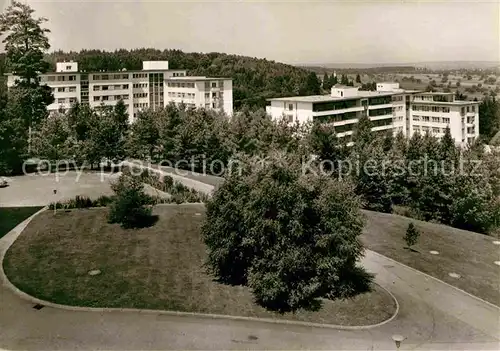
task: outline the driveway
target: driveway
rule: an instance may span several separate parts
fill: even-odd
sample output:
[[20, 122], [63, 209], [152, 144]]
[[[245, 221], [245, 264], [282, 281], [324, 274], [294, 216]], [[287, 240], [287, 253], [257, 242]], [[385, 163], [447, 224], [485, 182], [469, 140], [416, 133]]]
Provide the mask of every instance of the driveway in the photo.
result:
[[[148, 314], [135, 312], [77, 312], [45, 307], [38, 310], [28, 301], [18, 297], [1, 282], [0, 295], [0, 348], [11, 350], [86, 350], [95, 349], [120, 350], [199, 349], [197, 350], [244, 349], [262, 350], [267, 349], [389, 350], [395, 349], [391, 336], [398, 333], [408, 338], [401, 345], [401, 350], [496, 350], [500, 348], [500, 309], [451, 286], [373, 252], [367, 251], [362, 263], [370, 271], [376, 274], [376, 281], [392, 292], [399, 302], [400, 308], [398, 316], [388, 324], [369, 330], [338, 330], [266, 323], [163, 315], [159, 313]], [[15, 205], [45, 201], [53, 182], [46, 180], [47, 189], [26, 190], [16, 204], [14, 198], [5, 198], [2, 192], [0, 200]], [[0, 252], [4, 251], [17, 236], [19, 227], [0, 240]], [[79, 184], [72, 186], [69, 177], [64, 192], [75, 194], [83, 189]], [[103, 184], [90, 176], [85, 186]], [[25, 188], [19, 184], [18, 189]]]

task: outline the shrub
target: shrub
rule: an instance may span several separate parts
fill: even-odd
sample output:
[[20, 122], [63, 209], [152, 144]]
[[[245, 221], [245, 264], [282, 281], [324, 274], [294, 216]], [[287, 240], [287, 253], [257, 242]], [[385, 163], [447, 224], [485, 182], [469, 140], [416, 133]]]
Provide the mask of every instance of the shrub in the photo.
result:
[[351, 185], [327, 177], [301, 174], [300, 166], [287, 156], [273, 155], [270, 159], [270, 163], [259, 170], [246, 169], [242, 175], [232, 173], [207, 203], [207, 215], [202, 228], [202, 236], [208, 248], [207, 268], [222, 282], [232, 284], [244, 284], [251, 288], [257, 302], [269, 309], [284, 312], [302, 308], [315, 309], [319, 306], [319, 298], [324, 297], [332, 299], [350, 297], [368, 290], [372, 276], [356, 265], [357, 260], [361, 257], [363, 248], [358, 238], [362, 231], [363, 223], [359, 210], [360, 202]]
[[108, 219], [110, 223], [120, 223], [123, 228], [137, 228], [146, 226], [150, 223], [152, 208], [148, 206], [152, 201], [151, 197], [147, 196], [144, 192], [142, 181], [137, 177], [129, 176], [131, 174], [123, 173], [120, 177], [117, 183], [112, 184], [112, 188], [116, 195], [111, 205]]
[[405, 234], [404, 239], [406, 243], [409, 248], [417, 243], [418, 240], [420, 235], [419, 231], [416, 228], [413, 223], [410, 223]]
[[172, 177], [167, 175], [166, 174], [163, 178], [163, 184], [165, 191], [168, 191], [173, 185], [174, 181]]
[[95, 200], [91, 200], [90, 198], [82, 196], [76, 196], [75, 198], [67, 201], [61, 202], [51, 203], [48, 208], [52, 210], [56, 207], [56, 209], [73, 209], [84, 208], [101, 207], [105, 207], [112, 202], [113, 198], [108, 196], [101, 196]]

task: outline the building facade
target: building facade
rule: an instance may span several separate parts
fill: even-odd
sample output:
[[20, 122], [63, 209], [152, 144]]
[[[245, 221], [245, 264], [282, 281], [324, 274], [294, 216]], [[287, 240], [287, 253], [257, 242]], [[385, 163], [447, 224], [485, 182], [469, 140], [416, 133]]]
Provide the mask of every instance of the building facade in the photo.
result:
[[266, 111], [274, 119], [284, 118], [291, 122], [307, 123], [316, 121], [333, 125], [338, 136], [344, 138], [349, 143], [351, 141], [354, 128], [361, 116], [368, 116], [372, 122], [374, 132], [386, 133], [390, 131], [397, 135], [399, 131], [410, 138], [415, 132], [424, 133], [428, 132], [438, 137], [443, 136], [447, 126], [450, 128], [451, 134], [458, 144], [466, 145], [479, 136], [479, 129], [478, 102], [468, 101], [456, 101], [453, 93], [428, 93], [399, 89], [399, 83], [377, 83], [377, 91], [360, 91], [355, 87], [337, 85], [331, 88], [331, 95], [323, 95], [269, 99]]
[[[171, 70], [168, 66], [168, 61], [144, 61], [142, 70], [138, 71], [96, 72], [89, 72], [79, 71], [77, 62], [57, 62], [56, 71], [41, 75], [41, 83], [49, 86], [52, 90], [55, 99], [53, 103], [47, 107], [50, 112], [66, 112], [76, 101], [97, 108], [104, 106], [114, 106], [119, 100], [123, 100], [128, 109], [129, 121], [133, 122], [141, 110], [152, 108], [153, 109], [164, 107], [171, 102], [179, 104], [184, 103], [189, 106], [216, 109], [224, 112], [231, 116], [233, 112], [232, 89], [232, 80], [227, 78], [187, 77], [187, 70]], [[9, 88], [14, 85], [17, 77], [9, 74], [7, 84]], [[180, 85], [174, 89], [173, 84], [179, 82]], [[205, 99], [206, 93], [210, 93], [210, 99]], [[191, 99], [191, 94], [195, 94], [195, 100]], [[190, 88], [185, 87], [188, 80]], [[210, 88], [206, 88], [207, 82]], [[211, 88], [215, 84], [217, 88]]]
[[166, 80], [165, 94], [168, 99], [176, 103], [184, 102], [188, 107], [192, 107], [221, 110], [226, 111], [233, 111], [233, 104], [232, 83], [232, 79], [186, 76], [181, 77], [172, 77]]

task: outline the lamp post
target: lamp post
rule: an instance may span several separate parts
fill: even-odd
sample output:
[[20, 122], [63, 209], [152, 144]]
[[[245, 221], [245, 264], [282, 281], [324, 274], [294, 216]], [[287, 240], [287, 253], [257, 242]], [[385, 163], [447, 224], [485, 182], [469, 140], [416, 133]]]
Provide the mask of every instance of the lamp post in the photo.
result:
[[395, 334], [397, 335], [393, 335], [392, 338], [396, 345], [396, 349], [399, 350], [401, 343], [401, 342], [405, 340], [406, 338], [401, 335]]
[[[57, 200], [55, 197], [54, 206], [54, 215], [56, 214], [57, 206]], [[54, 189], [53, 192], [54, 195], [58, 194], [57, 193], [57, 189]]]

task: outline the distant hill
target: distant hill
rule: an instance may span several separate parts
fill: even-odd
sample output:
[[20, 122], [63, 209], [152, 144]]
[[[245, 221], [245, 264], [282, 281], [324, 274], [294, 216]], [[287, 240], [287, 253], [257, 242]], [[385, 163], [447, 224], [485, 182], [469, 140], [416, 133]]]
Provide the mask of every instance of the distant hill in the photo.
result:
[[231, 55], [223, 53], [188, 53], [178, 50], [160, 50], [148, 48], [129, 50], [121, 49], [116, 51], [84, 50], [77, 52], [67, 52], [59, 51], [48, 54], [46, 58], [54, 70], [56, 61], [79, 61], [79, 70], [94, 71], [104, 70], [115, 71], [124, 69], [131, 70], [142, 70], [142, 60], [168, 60], [170, 69], [186, 69], [189, 75], [197, 75], [233, 78], [233, 95], [234, 107], [238, 110], [243, 104], [252, 107], [265, 107], [267, 98], [300, 95], [313, 95], [319, 93], [320, 83], [310, 71], [286, 64], [247, 56]]
[[500, 62], [496, 61], [430, 61], [428, 62], [398, 63], [382, 63], [384, 64], [377, 63], [373, 64], [363, 63], [334, 63], [312, 64], [307, 64], [297, 65], [297, 66], [315, 70], [319, 68], [335, 69], [339, 69], [343, 70], [348, 69], [354, 69], [361, 70], [374, 69], [385, 70], [390, 69], [394, 71], [401, 69], [405, 70], [411, 67], [418, 69], [426, 68], [431, 70], [454, 69], [483, 69], [500, 68]]

